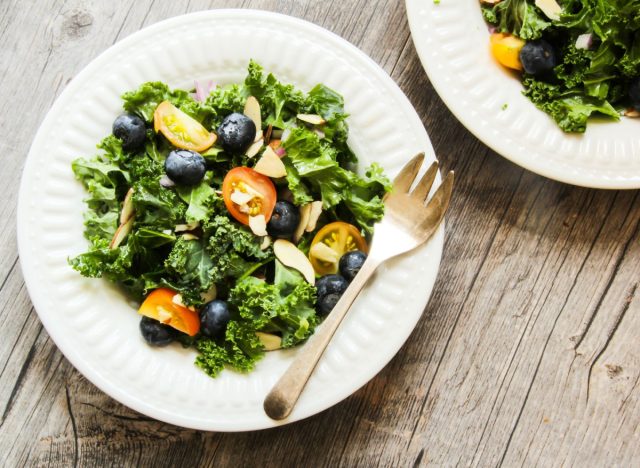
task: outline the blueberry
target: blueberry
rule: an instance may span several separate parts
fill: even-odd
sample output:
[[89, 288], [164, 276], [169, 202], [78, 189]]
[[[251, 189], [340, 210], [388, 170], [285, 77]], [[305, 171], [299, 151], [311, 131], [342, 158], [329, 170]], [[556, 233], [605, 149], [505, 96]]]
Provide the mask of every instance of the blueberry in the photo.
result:
[[340, 298], [341, 294], [336, 293], [332, 293], [321, 297], [318, 300], [317, 308], [319, 316], [325, 316], [329, 314], [333, 309]]
[[205, 175], [206, 169], [206, 161], [199, 153], [189, 150], [179, 149], [170, 152], [165, 161], [164, 167], [167, 175], [174, 183], [181, 185], [195, 185], [199, 183]]
[[253, 143], [256, 136], [257, 129], [253, 121], [248, 117], [243, 114], [237, 113], [232, 113], [224, 118], [217, 130], [217, 134], [222, 147], [227, 151], [234, 153], [243, 153]]
[[173, 328], [149, 317], [143, 316], [139, 325], [142, 336], [149, 345], [161, 347], [167, 345], [173, 341], [175, 336], [175, 332]]
[[320, 315], [327, 315], [333, 308], [338, 300], [347, 288], [349, 283], [342, 276], [334, 274], [322, 276], [316, 283], [318, 298], [318, 311]]
[[552, 70], [559, 62], [557, 54], [553, 46], [544, 40], [540, 40], [530, 41], [525, 44], [521, 50], [519, 56], [525, 72], [532, 75], [540, 76]]
[[271, 217], [267, 225], [267, 230], [270, 235], [276, 237], [283, 238], [291, 236], [295, 231], [300, 221], [300, 213], [297, 207], [289, 201], [279, 200], [276, 203]]
[[345, 253], [340, 259], [339, 264], [339, 268], [340, 272], [345, 279], [350, 282], [354, 279], [357, 274], [366, 260], [367, 256], [364, 252], [358, 250]]
[[631, 101], [631, 105], [638, 111], [640, 111], [640, 76], [632, 80], [629, 86], [628, 94]]
[[226, 302], [221, 300], [213, 300], [204, 305], [200, 312], [201, 332], [204, 335], [212, 338], [221, 336], [224, 332], [230, 319], [230, 314], [228, 306]]
[[130, 114], [122, 114], [115, 119], [112, 126], [112, 134], [122, 141], [122, 147], [126, 152], [134, 151], [142, 147], [146, 138], [146, 131], [145, 122], [138, 116]]

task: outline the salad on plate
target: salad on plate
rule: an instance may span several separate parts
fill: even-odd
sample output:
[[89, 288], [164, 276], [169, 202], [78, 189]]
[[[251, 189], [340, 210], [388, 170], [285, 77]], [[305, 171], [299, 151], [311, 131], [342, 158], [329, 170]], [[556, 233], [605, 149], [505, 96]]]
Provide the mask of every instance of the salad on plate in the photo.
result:
[[213, 87], [213, 83], [196, 83], [194, 90], [171, 89], [162, 82], [148, 82], [122, 96], [124, 112], [113, 121], [112, 133], [98, 143], [99, 154], [74, 160], [71, 168], [88, 193], [84, 235], [89, 241], [89, 250], [68, 260], [72, 267], [86, 277], [103, 278], [120, 286], [139, 306], [141, 336], [151, 346], [165, 346], [175, 341], [197, 350], [196, 365], [215, 378], [225, 367], [249, 372], [266, 351], [292, 347], [306, 340], [331, 310], [364, 263], [373, 226], [384, 214], [383, 197], [392, 184], [375, 162], [359, 175], [356, 171], [357, 158], [348, 145], [348, 128], [342, 95], [321, 84], [305, 93], [265, 72], [252, 60], [244, 83]]
[[621, 116], [640, 117], [640, 0], [481, 0], [482, 13], [491, 30], [490, 45], [492, 53], [501, 65], [521, 73], [524, 93], [536, 106], [551, 116], [564, 132], [585, 132], [589, 117], [596, 115], [609, 120], [619, 120]]

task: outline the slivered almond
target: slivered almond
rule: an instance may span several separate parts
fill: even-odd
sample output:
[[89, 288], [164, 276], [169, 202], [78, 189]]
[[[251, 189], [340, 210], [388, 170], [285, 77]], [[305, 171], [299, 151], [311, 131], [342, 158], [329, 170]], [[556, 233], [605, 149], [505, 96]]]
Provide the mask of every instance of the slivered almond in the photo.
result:
[[230, 198], [230, 200], [234, 203], [238, 205], [245, 205], [255, 197], [254, 195], [246, 192], [243, 192], [239, 190], [235, 190], [231, 193]]
[[109, 245], [109, 249], [114, 249], [120, 246], [126, 237], [131, 231], [132, 229], [135, 216], [131, 216], [125, 223], [120, 225], [115, 232], [113, 237]]
[[276, 350], [281, 348], [282, 340], [280, 336], [268, 333], [260, 332], [254, 332], [264, 347], [265, 351], [271, 351]]
[[322, 212], [322, 201], [315, 201], [310, 204], [311, 205], [309, 217], [305, 230], [307, 232], [311, 232], [315, 230], [318, 219]]
[[262, 130], [262, 126], [261, 113], [260, 106], [258, 100], [253, 96], [249, 96], [245, 104], [243, 113], [253, 121], [256, 127], [256, 131]]
[[133, 188], [130, 188], [127, 193], [123, 202], [122, 210], [121, 211], [119, 220], [120, 224], [126, 223], [134, 214], [134, 210], [132, 198], [134, 192]]
[[339, 262], [340, 258], [339, 254], [334, 250], [327, 245], [322, 242], [318, 242], [312, 246], [309, 253], [314, 257], [318, 259], [329, 263], [336, 264]]
[[197, 222], [193, 222], [184, 224], [179, 224], [175, 226], [174, 230], [177, 234], [177, 232], [182, 232], [191, 231], [199, 227], [199, 222], [195, 221]]
[[272, 240], [270, 236], [266, 235], [268, 236], [264, 236], [262, 244], [260, 245], [260, 249], [262, 250], [266, 250], [271, 244]]
[[303, 205], [299, 208], [300, 216], [300, 221], [293, 236], [293, 240], [296, 244], [298, 242], [305, 231], [307, 225], [309, 221], [310, 216], [311, 204], [307, 204]]
[[266, 144], [270, 144], [271, 137], [273, 130], [273, 126], [270, 124], [269, 124], [264, 135], [264, 140]]
[[295, 269], [300, 272], [309, 283], [313, 285], [315, 284], [315, 275], [313, 267], [305, 254], [289, 241], [283, 239], [279, 239], [274, 242], [274, 253], [277, 259], [283, 264], [288, 267]]
[[172, 314], [163, 307], [158, 305], [157, 309], [158, 315], [158, 321], [165, 324], [170, 322], [172, 317]]
[[640, 112], [634, 109], [634, 108], [630, 108], [626, 110], [625, 109], [624, 115], [627, 117], [633, 118], [637, 118], [640, 117]]
[[297, 118], [302, 121], [313, 125], [321, 125], [325, 123], [326, 123], [325, 119], [319, 115], [315, 114], [297, 114]]
[[535, 5], [550, 19], [555, 21], [560, 19], [560, 15], [563, 11], [561, 6], [557, 2], [556, 0], [535, 0]]
[[263, 140], [261, 139], [255, 142], [247, 149], [246, 154], [249, 158], [251, 158], [258, 154], [263, 145]]
[[254, 167], [254, 170], [259, 173], [274, 178], [286, 177], [287, 173], [284, 164], [271, 147], [267, 146], [261, 157]]
[[201, 299], [206, 302], [209, 302], [217, 298], [217, 289], [215, 284], [213, 284], [208, 290], [200, 295]]
[[249, 226], [251, 230], [255, 235], [260, 236], [267, 236], [266, 225], [266, 220], [264, 215], [260, 214], [255, 216], [249, 216]]
[[199, 238], [198, 236], [188, 233], [186, 233], [181, 236], [186, 240], [198, 240]]

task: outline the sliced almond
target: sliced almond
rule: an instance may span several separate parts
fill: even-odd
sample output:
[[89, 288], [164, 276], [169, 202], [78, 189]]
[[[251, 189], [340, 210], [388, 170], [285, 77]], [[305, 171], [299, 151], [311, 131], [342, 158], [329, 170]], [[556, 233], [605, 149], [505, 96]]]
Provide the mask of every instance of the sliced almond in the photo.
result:
[[254, 195], [249, 193], [238, 190], [234, 190], [230, 196], [230, 200], [234, 203], [238, 205], [245, 205], [255, 197]]
[[254, 170], [259, 173], [274, 178], [286, 177], [287, 173], [284, 163], [282, 161], [270, 146], [267, 146], [263, 154], [254, 167]]
[[273, 130], [273, 126], [270, 124], [269, 124], [264, 135], [264, 140], [266, 144], [270, 144], [271, 137]]
[[340, 261], [340, 256], [337, 252], [327, 245], [322, 242], [318, 242], [312, 246], [309, 253], [314, 257], [322, 261], [327, 262], [332, 264], [336, 264]]
[[165, 324], [170, 322], [172, 317], [172, 314], [163, 307], [161, 306], [157, 306], [158, 320], [159, 321]]
[[198, 236], [194, 235], [190, 233], [186, 233], [181, 236], [186, 240], [197, 240], [199, 239]]
[[266, 225], [266, 220], [264, 215], [260, 214], [255, 216], [249, 216], [249, 226], [251, 230], [255, 235], [260, 236], [267, 236]]
[[264, 347], [265, 351], [273, 351], [281, 348], [282, 343], [282, 339], [280, 336], [268, 333], [260, 332], [254, 332]]
[[637, 118], [640, 117], [640, 112], [634, 109], [634, 108], [630, 108], [626, 110], [625, 109], [624, 115], [627, 117], [633, 118]]
[[179, 224], [175, 226], [174, 230], [176, 233], [179, 232], [183, 232], [190, 231], [194, 230], [199, 227], [199, 222], [195, 221], [197, 222], [193, 222], [184, 224]]
[[134, 192], [133, 188], [130, 188], [127, 193], [123, 202], [122, 210], [121, 210], [119, 222], [122, 224], [126, 223], [134, 214], [134, 210], [132, 197]]
[[305, 254], [289, 241], [283, 239], [279, 239], [274, 242], [274, 253], [277, 259], [284, 265], [299, 271], [310, 284], [315, 285], [315, 275], [313, 267]]
[[272, 240], [270, 236], [266, 235], [268, 236], [264, 236], [262, 244], [260, 245], [260, 249], [262, 250], [266, 250], [271, 244]]
[[309, 221], [311, 208], [311, 204], [306, 204], [299, 207], [300, 217], [300, 221], [293, 236], [293, 241], [297, 243], [305, 231], [307, 225]]
[[322, 116], [315, 114], [297, 114], [297, 118], [302, 121], [313, 125], [321, 125], [327, 122], [325, 120]]
[[305, 230], [307, 232], [311, 232], [315, 230], [318, 219], [322, 212], [322, 201], [315, 201], [310, 204], [311, 207], [309, 217]]
[[262, 138], [255, 142], [247, 149], [246, 154], [249, 158], [256, 156], [262, 147], [263, 146], [263, 142]]
[[217, 295], [217, 288], [215, 284], [213, 284], [208, 290], [200, 295], [201, 299], [206, 302], [209, 302], [216, 299]]
[[136, 216], [131, 216], [126, 223], [120, 225], [115, 232], [109, 246], [110, 249], [114, 249], [120, 246], [126, 237], [131, 231], [133, 227], [133, 223]]
[[556, 21], [560, 19], [560, 15], [563, 11], [561, 6], [557, 2], [556, 0], [535, 0], [535, 5], [550, 19]]
[[257, 99], [253, 96], [249, 96], [245, 104], [243, 113], [253, 121], [256, 127], [256, 131], [261, 131], [262, 127], [261, 112], [259, 103]]

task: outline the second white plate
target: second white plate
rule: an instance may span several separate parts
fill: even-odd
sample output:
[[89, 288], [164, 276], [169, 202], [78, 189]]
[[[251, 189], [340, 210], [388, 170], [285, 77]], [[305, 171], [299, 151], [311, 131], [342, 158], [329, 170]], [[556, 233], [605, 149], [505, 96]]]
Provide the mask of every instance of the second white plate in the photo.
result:
[[495, 62], [489, 53], [489, 32], [481, 14], [479, 0], [441, 0], [438, 4], [432, 0], [405, 0], [413, 40], [419, 56], [432, 84], [446, 105], [468, 130], [497, 152], [517, 164], [538, 174], [567, 183], [596, 188], [623, 189], [640, 188], [640, 119], [623, 118], [620, 122], [589, 122], [585, 135], [566, 134], [559, 129], [554, 121], [522, 95], [522, 85], [518, 79]]

